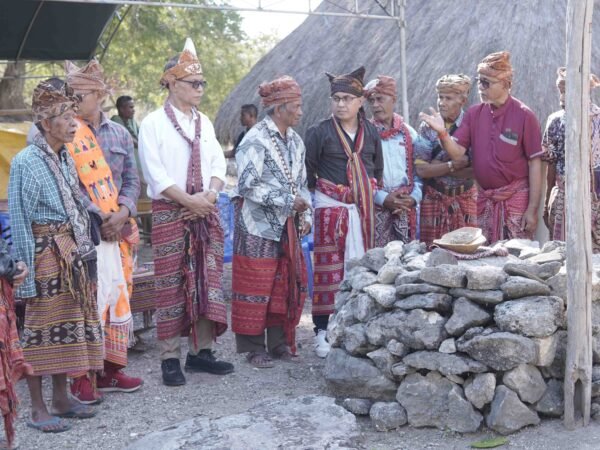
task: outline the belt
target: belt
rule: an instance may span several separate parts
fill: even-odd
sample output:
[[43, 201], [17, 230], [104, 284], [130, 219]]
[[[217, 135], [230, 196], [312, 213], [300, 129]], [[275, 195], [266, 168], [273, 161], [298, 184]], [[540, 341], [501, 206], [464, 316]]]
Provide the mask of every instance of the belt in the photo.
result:
[[447, 196], [455, 196], [460, 195], [472, 188], [474, 184], [474, 180], [468, 180], [461, 185], [449, 187], [442, 183], [438, 182], [434, 179], [429, 181], [428, 185], [437, 191]]

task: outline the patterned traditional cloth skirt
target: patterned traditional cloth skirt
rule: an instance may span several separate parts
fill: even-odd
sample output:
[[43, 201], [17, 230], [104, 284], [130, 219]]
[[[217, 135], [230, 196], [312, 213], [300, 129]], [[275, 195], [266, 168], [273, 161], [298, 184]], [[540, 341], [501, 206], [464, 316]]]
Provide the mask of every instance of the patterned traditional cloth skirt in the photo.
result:
[[521, 223], [523, 215], [528, 206], [529, 198], [529, 187], [528, 178], [516, 180], [508, 185], [495, 189], [479, 189], [477, 203], [477, 222], [487, 240], [489, 245], [491, 245], [500, 240], [517, 238], [532, 239], [534, 232], [529, 232], [521, 230]]
[[399, 214], [394, 214], [389, 209], [377, 206], [375, 212], [375, 247], [383, 247], [390, 242], [397, 240], [407, 243], [416, 238], [416, 216], [414, 210], [410, 212], [403, 211]]
[[459, 228], [468, 226], [473, 227], [477, 227], [477, 187], [473, 186], [463, 193], [456, 195], [446, 195], [442, 193], [430, 186], [426, 186], [423, 199], [421, 204], [420, 219], [420, 240], [426, 243], [428, 247], [432, 244], [433, 240], [441, 238], [445, 234]]
[[103, 341], [94, 288], [86, 264], [76, 255], [76, 246], [70, 224], [56, 224], [44, 225], [34, 224], [32, 228], [35, 239], [35, 280], [37, 297], [26, 299], [26, 305], [23, 336], [23, 350], [25, 359], [32, 367], [36, 376], [101, 370], [103, 366]]
[[[181, 216], [181, 208], [171, 201], [154, 200], [152, 205], [153, 213], [152, 236], [155, 276], [155, 285], [157, 312], [157, 330], [159, 339], [166, 339], [178, 336], [187, 336], [191, 331], [192, 317], [204, 317], [214, 322], [216, 336], [221, 335], [227, 328], [227, 309], [224, 301], [222, 288], [224, 243], [223, 232], [218, 219], [209, 226], [209, 238], [207, 243], [192, 243], [188, 226]], [[199, 299], [198, 294], [203, 288], [202, 283], [206, 283], [207, 298]], [[200, 270], [202, 251], [206, 256], [204, 270]]]
[[18, 401], [14, 387], [17, 381], [27, 374], [32, 374], [32, 368], [25, 362], [19, 340], [16, 324], [16, 319], [11, 286], [4, 280], [0, 280], [0, 413], [4, 420], [4, 427], [8, 443], [12, 444], [14, 436], [14, 421], [17, 417], [17, 407]]
[[[300, 247], [297, 260], [298, 264], [292, 264], [286, 248], [289, 244], [287, 229], [283, 234], [280, 242], [266, 239], [249, 234], [240, 213], [241, 201], [237, 199], [235, 213], [235, 228], [233, 245], [232, 284], [233, 297], [232, 306], [232, 330], [236, 333], [244, 335], [261, 335], [267, 327], [282, 326], [286, 332], [289, 347], [294, 347], [294, 331], [299, 322], [306, 295], [307, 277], [305, 262]], [[291, 270], [296, 270], [296, 278], [300, 287], [297, 295], [293, 295], [290, 285], [290, 274]]]
[[[555, 185], [552, 189], [549, 201], [549, 209], [548, 214], [549, 218], [550, 236], [552, 240], [566, 241], [565, 228], [565, 186], [563, 177], [557, 176]], [[594, 193], [591, 193], [592, 197], [591, 204], [591, 221], [592, 245], [593, 253], [600, 253], [600, 201], [594, 199]]]

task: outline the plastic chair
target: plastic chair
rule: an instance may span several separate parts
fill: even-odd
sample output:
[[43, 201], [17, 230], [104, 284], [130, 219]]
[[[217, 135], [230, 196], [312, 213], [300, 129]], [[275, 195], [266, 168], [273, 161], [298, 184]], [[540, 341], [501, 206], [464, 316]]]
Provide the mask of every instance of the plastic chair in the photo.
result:
[[3, 239], [6, 240], [9, 245], [12, 245], [12, 242], [10, 228], [10, 217], [8, 212], [0, 212], [0, 233]]
[[311, 300], [313, 296], [313, 290], [314, 280], [312, 259], [308, 241], [305, 236], [302, 243], [302, 249], [303, 253], [306, 263], [308, 283], [308, 292]]

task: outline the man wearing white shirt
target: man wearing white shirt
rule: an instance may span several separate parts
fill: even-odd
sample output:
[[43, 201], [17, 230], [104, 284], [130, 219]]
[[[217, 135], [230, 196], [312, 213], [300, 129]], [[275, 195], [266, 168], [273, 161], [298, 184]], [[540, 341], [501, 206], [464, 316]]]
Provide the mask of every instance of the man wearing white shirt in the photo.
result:
[[213, 339], [227, 330], [227, 312], [222, 293], [223, 235], [216, 205], [219, 193], [225, 182], [226, 162], [221, 148], [216, 139], [213, 126], [209, 119], [197, 109], [203, 95], [206, 82], [192, 42], [188, 37], [183, 52], [168, 61], [160, 83], [170, 91], [165, 105], [147, 116], [140, 126], [139, 150], [143, 171], [148, 184], [148, 195], [152, 199], [153, 219], [152, 239], [155, 268], [155, 284], [157, 307], [157, 327], [164, 385], [175, 386], [186, 384], [180, 365], [180, 336], [188, 335], [189, 349], [185, 365], [187, 371], [202, 371], [217, 374], [227, 374], [233, 371], [233, 364], [216, 360], [211, 349]]

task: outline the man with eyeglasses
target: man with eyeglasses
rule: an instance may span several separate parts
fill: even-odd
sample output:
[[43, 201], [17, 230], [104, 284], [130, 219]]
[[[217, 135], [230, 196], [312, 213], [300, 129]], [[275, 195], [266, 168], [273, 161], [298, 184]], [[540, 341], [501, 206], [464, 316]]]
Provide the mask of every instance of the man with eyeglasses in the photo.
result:
[[227, 330], [227, 310], [223, 300], [222, 281], [224, 238], [216, 205], [219, 193], [225, 184], [226, 163], [223, 152], [216, 138], [213, 126], [209, 119], [197, 109], [203, 95], [206, 82], [192, 41], [188, 37], [183, 51], [167, 61], [160, 84], [168, 90], [168, 96], [163, 107], [149, 114], [140, 125], [139, 148], [142, 166], [148, 185], [148, 195], [152, 200], [153, 227], [152, 231], [157, 309], [157, 325], [163, 382], [167, 386], [182, 386], [186, 381], [180, 366], [180, 337], [187, 334], [189, 348], [185, 366], [186, 371], [225, 374], [233, 372], [233, 365], [216, 359], [211, 349], [213, 339]]
[[[420, 211], [420, 240], [430, 246], [435, 239], [441, 238], [444, 234], [465, 226], [477, 227], [477, 188], [474, 181], [470, 155], [470, 150], [458, 160], [452, 160], [440, 144], [437, 133], [423, 121], [419, 126], [420, 144], [415, 149], [415, 161], [417, 174], [424, 179], [425, 189]], [[461, 124], [465, 114], [463, 108], [467, 101], [471, 86], [471, 78], [462, 74], [448, 74], [440, 78], [436, 83], [438, 110], [444, 120], [446, 130], [452, 136]]]
[[469, 108], [460, 126], [451, 138], [446, 129], [443, 117], [431, 107], [432, 115], [421, 113], [419, 117], [438, 133], [439, 140], [453, 161], [459, 161], [469, 147], [472, 151], [472, 162], [475, 178], [479, 186], [477, 205], [478, 224], [489, 243], [512, 238], [532, 238], [537, 226], [538, 212], [542, 191], [541, 133], [539, 123], [534, 113], [522, 102], [511, 96], [513, 73], [509, 52], [501, 51], [486, 56], [478, 66], [478, 88], [482, 103]]
[[375, 246], [382, 247], [394, 240], [400, 240], [407, 243], [416, 238], [416, 208], [422, 198], [422, 181], [414, 172], [414, 148], [421, 139], [413, 128], [406, 124], [401, 116], [394, 112], [397, 96], [396, 82], [392, 77], [382, 75], [369, 82], [365, 88], [365, 96], [370, 106], [373, 117], [371, 121], [377, 129], [382, 141], [382, 150], [384, 162], [383, 189], [378, 190], [375, 199], [377, 206], [375, 217], [376, 222], [375, 233]]
[[383, 175], [383, 165], [382, 146], [377, 129], [364, 117], [363, 103], [365, 67], [361, 67], [351, 73], [337, 76], [327, 73], [331, 87], [331, 117], [310, 128], [307, 133], [305, 143], [307, 150], [306, 160], [308, 188], [315, 191], [314, 234], [314, 290], [312, 314], [315, 327], [315, 350], [318, 357], [325, 357], [330, 349], [326, 336], [329, 315], [334, 312], [334, 297], [343, 278], [345, 262], [351, 258], [360, 257], [375, 244], [375, 218], [374, 195]]

